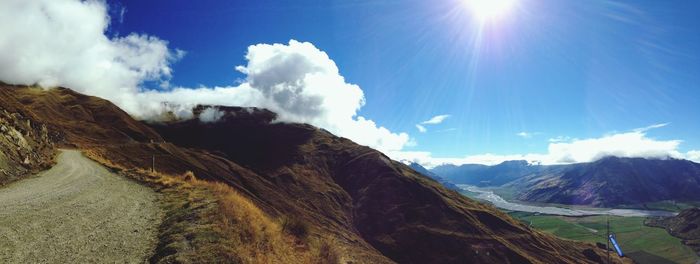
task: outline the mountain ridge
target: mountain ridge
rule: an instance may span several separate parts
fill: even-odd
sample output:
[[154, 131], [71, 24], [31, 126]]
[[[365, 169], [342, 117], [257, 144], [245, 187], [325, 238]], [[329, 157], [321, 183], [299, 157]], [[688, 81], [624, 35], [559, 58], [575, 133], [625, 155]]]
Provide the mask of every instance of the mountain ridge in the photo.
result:
[[[277, 123], [255, 116], [246, 116], [240, 108], [221, 108], [227, 113], [219, 123], [204, 123], [196, 119], [159, 123], [138, 122], [107, 101], [78, 94], [68, 89], [39, 90], [35, 88], [4, 86], [0, 90], [3, 94], [1, 107], [22, 113], [34, 122], [46, 124], [51, 133], [57, 133], [56, 141], [58, 145], [70, 146], [97, 154], [122, 167], [146, 170], [151, 168], [155, 156], [155, 170], [163, 173], [180, 174], [190, 171], [200, 179], [225, 183], [246, 196], [266, 212], [274, 216], [296, 218], [308, 223], [311, 235], [331, 239], [342, 248], [340, 253], [356, 262], [389, 263], [393, 261], [404, 263], [440, 262], [445, 263], [479, 262], [524, 263], [591, 263], [599, 261], [605, 252], [591, 245], [558, 239], [531, 229], [492, 207], [478, 203], [446, 188], [405, 165], [390, 159], [379, 152], [309, 125]], [[271, 112], [260, 109], [259, 114], [269, 116]]]
[[515, 198], [522, 201], [612, 207], [623, 205], [633, 205], [666, 200], [689, 201], [700, 201], [700, 164], [688, 160], [678, 159], [652, 159], [608, 156], [593, 162], [564, 165], [526, 165], [521, 162], [502, 163], [494, 166], [478, 167], [472, 166], [452, 167], [448, 166], [438, 167], [433, 170], [435, 173], [444, 175], [453, 182], [484, 186], [506, 186], [516, 190]]

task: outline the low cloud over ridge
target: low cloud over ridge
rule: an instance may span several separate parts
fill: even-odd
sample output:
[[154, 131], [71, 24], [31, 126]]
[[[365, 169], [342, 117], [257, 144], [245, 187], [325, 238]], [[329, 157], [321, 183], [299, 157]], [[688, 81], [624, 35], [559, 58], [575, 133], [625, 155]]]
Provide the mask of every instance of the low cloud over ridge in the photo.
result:
[[653, 158], [669, 158], [687, 159], [700, 163], [700, 151], [692, 150], [685, 153], [678, 151], [682, 140], [659, 140], [646, 136], [649, 130], [660, 128], [669, 124], [658, 124], [625, 132], [606, 135], [597, 138], [579, 139], [570, 139], [566, 137], [560, 137], [555, 140], [550, 140], [547, 153], [512, 154], [508, 155], [488, 154], [471, 155], [463, 157], [449, 158], [432, 157], [431, 153], [418, 151], [398, 153], [394, 154], [402, 160], [417, 162], [426, 167], [430, 168], [444, 164], [460, 165], [465, 164], [476, 164], [495, 165], [508, 160], [526, 160], [532, 163], [537, 163], [546, 165], [591, 162], [607, 156]]
[[[106, 98], [136, 117], [147, 118], [157, 116], [165, 110], [172, 111], [183, 117], [191, 117], [191, 107], [197, 104], [211, 104], [229, 106], [250, 106], [267, 108], [279, 114], [279, 121], [302, 122], [321, 127], [362, 144], [387, 152], [399, 151], [410, 142], [407, 133], [395, 133], [356, 113], [365, 103], [363, 91], [355, 84], [347, 83], [330, 57], [310, 43], [292, 40], [285, 44], [260, 44], [249, 46], [246, 56], [247, 64], [235, 68], [246, 75], [245, 82], [235, 86], [187, 88], [183, 87], [171, 88], [169, 82], [172, 75], [171, 64], [183, 57], [185, 51], [169, 48], [167, 41], [145, 34], [130, 34], [124, 37], [109, 37], [105, 35], [110, 21], [105, 3], [101, 1], [53, 0], [33, 1], [10, 0], [0, 2], [0, 49], [0, 80], [14, 84], [38, 84], [44, 87], [65, 86], [86, 94]], [[144, 89], [144, 83], [157, 83], [161, 90]], [[204, 118], [205, 122], [216, 119], [216, 111]]]

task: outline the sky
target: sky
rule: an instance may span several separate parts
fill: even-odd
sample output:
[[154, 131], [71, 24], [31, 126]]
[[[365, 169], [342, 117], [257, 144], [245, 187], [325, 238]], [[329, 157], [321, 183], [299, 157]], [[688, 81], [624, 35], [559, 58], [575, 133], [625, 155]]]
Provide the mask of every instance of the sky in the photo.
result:
[[[197, 103], [264, 107], [280, 113], [280, 121], [309, 123], [380, 150], [395, 159], [413, 160], [430, 167], [444, 163], [471, 163], [494, 164], [510, 159], [524, 159], [548, 164], [586, 162], [608, 155], [636, 157], [674, 157], [700, 161], [700, 60], [700, 1], [653, 1], [455, 0], [433, 1], [403, 0], [323, 1], [76, 1], [72, 0], [32, 1], [7, 0], [0, 3], [0, 71], [0, 80], [11, 83], [62, 86], [109, 99], [138, 118], [157, 118], [162, 111], [174, 111], [187, 118], [191, 106]], [[217, 121], [214, 108], [206, 121]], [[489, 1], [503, 6], [484, 5]]]

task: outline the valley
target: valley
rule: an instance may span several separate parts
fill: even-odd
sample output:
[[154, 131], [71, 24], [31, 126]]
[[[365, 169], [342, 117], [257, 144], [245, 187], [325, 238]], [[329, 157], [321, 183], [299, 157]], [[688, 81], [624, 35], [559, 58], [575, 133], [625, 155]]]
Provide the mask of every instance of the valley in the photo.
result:
[[[640, 264], [684, 263], [691, 264], [700, 260], [693, 250], [682, 243], [681, 239], [672, 236], [661, 228], [651, 227], [644, 224], [646, 217], [632, 217], [610, 216], [611, 232], [614, 232], [625, 254]], [[513, 211], [508, 214], [535, 228], [562, 238], [593, 243], [605, 243], [606, 225], [607, 216], [584, 216], [580, 217], [545, 215]]]
[[[575, 206], [558, 204], [531, 203], [512, 200], [512, 191], [507, 188], [485, 188], [462, 184], [457, 184], [462, 190], [462, 194], [475, 199], [490, 203], [531, 227], [563, 238], [591, 243], [606, 243], [606, 222], [609, 218], [611, 231], [615, 234], [625, 254], [640, 264], [684, 263], [691, 264], [700, 261], [700, 257], [682, 239], [672, 236], [665, 229], [644, 224], [650, 219], [674, 219], [669, 217], [677, 216], [679, 211], [668, 203], [658, 203], [647, 206], [667, 210], [652, 210], [617, 208], [602, 208]], [[684, 207], [689, 205], [679, 204]], [[510, 198], [505, 199], [501, 195]]]
[[668, 211], [656, 210], [628, 209], [586, 207], [549, 204], [543, 204], [527, 203], [516, 201], [509, 201], [501, 197], [494, 191], [487, 188], [482, 188], [474, 186], [459, 184], [458, 186], [469, 193], [473, 193], [470, 197], [491, 203], [495, 206], [504, 210], [511, 211], [527, 212], [550, 215], [575, 216], [607, 215], [629, 217], [641, 217], [654, 216], [667, 217], [676, 215], [676, 213]]

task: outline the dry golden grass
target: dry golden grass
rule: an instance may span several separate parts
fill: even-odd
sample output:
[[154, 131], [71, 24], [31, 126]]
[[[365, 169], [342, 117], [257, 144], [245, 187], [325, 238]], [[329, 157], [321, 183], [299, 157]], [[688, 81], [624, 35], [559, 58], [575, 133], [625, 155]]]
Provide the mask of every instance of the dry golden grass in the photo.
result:
[[[152, 262], [174, 262], [261, 263], [338, 263], [340, 258], [333, 244], [320, 238], [308, 236], [308, 227], [293, 218], [286, 217], [278, 218], [268, 215], [249, 199], [224, 183], [200, 180], [190, 171], [180, 175], [171, 175], [155, 172], [142, 168], [134, 168], [125, 174], [156, 188], [165, 194], [172, 193], [166, 199], [177, 200], [168, 202], [175, 205], [166, 208], [166, 215], [170, 215], [161, 228], [161, 242]], [[103, 157], [100, 150], [84, 150], [85, 155], [106, 166], [121, 171], [128, 170]]]

